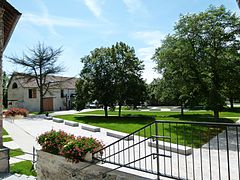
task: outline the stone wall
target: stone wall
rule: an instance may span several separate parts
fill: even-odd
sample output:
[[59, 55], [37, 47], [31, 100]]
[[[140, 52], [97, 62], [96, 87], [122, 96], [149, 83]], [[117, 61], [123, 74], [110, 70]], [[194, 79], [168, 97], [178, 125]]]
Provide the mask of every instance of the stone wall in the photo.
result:
[[4, 147], [2, 148], [0, 148], [0, 173], [4, 173], [9, 172], [9, 149]]
[[45, 152], [41, 151], [37, 151], [38, 157], [37, 166], [36, 164], [37, 174], [37, 179], [40, 180], [47, 180], [51, 179], [64, 180], [115, 180], [146, 180], [146, 178], [141, 177], [123, 172], [117, 171], [113, 171], [106, 174], [103, 174], [111, 169], [104, 167], [98, 165], [94, 165], [84, 169], [82, 168], [91, 164], [87, 162], [82, 162], [75, 164], [72, 163], [67, 161], [64, 157], [55, 155]]

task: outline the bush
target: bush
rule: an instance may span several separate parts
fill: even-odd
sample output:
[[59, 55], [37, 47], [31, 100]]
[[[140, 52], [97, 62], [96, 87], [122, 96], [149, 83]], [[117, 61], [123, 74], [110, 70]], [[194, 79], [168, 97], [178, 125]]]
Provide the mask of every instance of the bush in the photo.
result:
[[103, 148], [103, 144], [99, 141], [98, 140], [91, 137], [76, 137], [73, 135], [68, 134], [63, 131], [58, 131], [52, 130], [49, 132], [47, 132], [41, 135], [37, 138], [38, 143], [42, 146], [42, 150], [50, 153], [58, 155], [59, 154], [63, 156], [69, 160], [74, 163], [76, 163], [80, 161], [83, 161], [85, 156], [88, 152], [93, 153]]
[[21, 115], [25, 117], [27, 116], [29, 112], [25, 109], [23, 108], [10, 108], [12, 109], [8, 109], [8, 110], [4, 112], [4, 115], [7, 117], [13, 117], [17, 115]]
[[62, 149], [61, 154], [62, 155], [66, 158], [74, 163], [76, 163], [80, 161], [83, 161], [85, 156], [88, 152], [93, 153], [94, 153], [103, 148], [103, 144], [99, 141], [91, 137], [79, 137], [75, 139], [70, 141], [65, 145], [64, 145]]
[[75, 138], [73, 135], [67, 134], [66, 132], [59, 130], [61, 131], [50, 130], [52, 131], [46, 132], [38, 137], [37, 139], [38, 143], [42, 146], [43, 151], [50, 152], [48, 153], [56, 154], [56, 155], [60, 154], [60, 152], [63, 146], [69, 141]]

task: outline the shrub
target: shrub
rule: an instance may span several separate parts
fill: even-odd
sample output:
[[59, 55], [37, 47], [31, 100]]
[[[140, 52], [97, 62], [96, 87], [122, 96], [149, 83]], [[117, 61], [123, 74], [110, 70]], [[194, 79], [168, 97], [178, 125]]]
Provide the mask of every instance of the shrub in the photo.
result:
[[90, 137], [78, 137], [75, 139], [70, 141], [65, 145], [64, 145], [62, 149], [61, 154], [62, 155], [66, 158], [74, 163], [76, 163], [80, 161], [83, 161], [85, 156], [88, 152], [93, 153], [94, 153], [103, 148], [103, 144], [101, 142], [94, 138]]
[[27, 116], [29, 112], [25, 109], [23, 108], [10, 108], [12, 109], [8, 109], [8, 110], [4, 112], [4, 115], [7, 117], [13, 117], [17, 115], [21, 115], [25, 117]]
[[63, 131], [58, 131], [52, 130], [49, 132], [47, 132], [41, 135], [37, 138], [38, 143], [42, 146], [42, 150], [53, 154], [59, 154], [63, 156], [72, 162], [75, 163], [80, 162], [78, 161], [83, 161], [85, 156], [88, 152], [93, 153], [103, 148], [103, 144], [101, 142], [94, 138], [90, 137], [76, 137], [73, 135], [68, 134]]
[[69, 141], [75, 138], [73, 135], [67, 134], [66, 132], [59, 130], [61, 131], [50, 130], [52, 131], [46, 132], [38, 137], [37, 139], [38, 143], [42, 146], [43, 151], [45, 151], [54, 154], [59, 154], [63, 146]]

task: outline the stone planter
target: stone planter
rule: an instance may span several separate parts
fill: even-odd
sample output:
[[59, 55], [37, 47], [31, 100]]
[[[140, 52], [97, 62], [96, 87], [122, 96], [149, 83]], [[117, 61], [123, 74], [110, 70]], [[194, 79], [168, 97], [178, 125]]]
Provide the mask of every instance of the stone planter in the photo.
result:
[[105, 172], [107, 172], [111, 170], [111, 169], [94, 164], [87, 162], [80, 162], [76, 164], [70, 162], [65, 159], [64, 157], [56, 155], [51, 154], [40, 150], [41, 151], [37, 151], [38, 156], [38, 160], [36, 165], [37, 175], [37, 179], [40, 180], [47, 180], [51, 179], [64, 180], [115, 180], [129, 180], [127, 179], [136, 180], [142, 180], [147, 179], [135, 175], [129, 174], [125, 172], [115, 171], [105, 174]]
[[9, 158], [10, 160], [9, 153], [9, 149], [5, 147], [1, 148], [0, 149], [0, 173], [8, 173], [9, 171]]

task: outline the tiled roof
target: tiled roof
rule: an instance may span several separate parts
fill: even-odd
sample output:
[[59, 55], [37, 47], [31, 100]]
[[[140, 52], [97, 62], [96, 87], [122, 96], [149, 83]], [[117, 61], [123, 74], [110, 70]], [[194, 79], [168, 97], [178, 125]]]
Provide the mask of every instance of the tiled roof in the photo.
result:
[[[70, 89], [75, 89], [75, 85], [77, 80], [77, 78], [73, 77], [66, 77], [58, 76], [48, 75], [46, 79], [46, 84], [49, 84], [50, 86], [50, 88]], [[10, 85], [11, 81], [17, 81], [22, 87], [27, 88], [37, 88], [38, 86], [36, 80], [32, 78], [27, 77], [21, 74], [16, 74], [12, 76], [9, 82]]]

